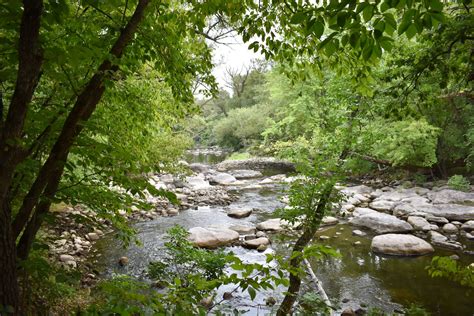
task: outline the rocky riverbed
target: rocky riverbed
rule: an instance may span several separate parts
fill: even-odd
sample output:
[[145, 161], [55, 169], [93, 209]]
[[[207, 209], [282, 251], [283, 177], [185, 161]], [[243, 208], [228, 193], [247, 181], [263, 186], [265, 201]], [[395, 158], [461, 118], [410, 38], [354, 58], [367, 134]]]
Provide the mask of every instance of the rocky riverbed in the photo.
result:
[[[419, 302], [433, 311], [442, 310], [441, 315], [456, 315], [470, 309], [460, 306], [454, 309], [451, 305], [471, 301], [464, 296], [463, 288], [446, 280], [431, 280], [424, 269], [433, 255], [454, 255], [465, 265], [473, 262], [474, 208], [474, 193], [451, 190], [440, 182], [436, 185], [429, 184], [425, 187], [385, 186], [352, 185], [337, 187], [346, 197], [340, 205], [333, 205], [334, 214], [325, 218], [324, 225], [316, 236], [318, 240], [340, 250], [344, 259], [329, 259], [323, 263], [312, 262], [314, 269], [327, 287], [329, 295], [342, 310], [347, 308], [358, 309], [367, 305], [380, 307], [392, 312], [412, 302]], [[277, 172], [282, 165], [287, 172], [289, 166], [275, 160], [255, 159], [248, 162], [225, 162], [213, 166], [197, 163], [188, 165], [193, 174], [179, 177], [165, 174], [151, 176], [150, 181], [154, 186], [175, 192], [181, 203], [178, 207], [161, 198], [149, 196], [149, 201], [156, 205], [153, 211], [134, 210], [130, 213], [124, 212], [119, 214], [134, 222], [143, 247], [132, 246], [125, 252], [114, 239], [107, 222], [103, 221], [94, 229], [87, 229], [74, 221], [76, 215], [93, 217], [91, 213], [79, 207], [64, 209], [59, 216], [63, 222], [61, 228], [54, 233], [62, 238], [52, 241], [51, 256], [71, 268], [85, 264], [90, 270], [83, 283], [88, 284], [99, 275], [103, 277], [113, 272], [142, 276], [148, 262], [159, 258], [164, 235], [169, 227], [179, 224], [189, 229], [192, 241], [198, 246], [210, 248], [227, 247], [245, 259], [264, 262], [266, 253], [275, 251], [286, 253], [291, 244], [279, 237], [295, 227], [271, 215], [276, 208], [285, 207], [287, 200], [283, 189], [297, 177]], [[402, 280], [406, 277], [393, 270], [394, 265], [403, 267], [402, 271], [422, 281], [405, 290], [416, 295], [402, 298], [385, 281], [396, 275]], [[233, 304], [249, 309], [255, 313], [273, 293], [264, 293], [253, 303], [242, 294], [235, 299]], [[452, 293], [451, 302], [439, 303], [428, 298], [432, 289]], [[379, 276], [383, 266], [391, 271], [389, 275]], [[367, 293], [360, 293], [354, 290], [368, 285]], [[355, 284], [346, 284], [349, 277]]]

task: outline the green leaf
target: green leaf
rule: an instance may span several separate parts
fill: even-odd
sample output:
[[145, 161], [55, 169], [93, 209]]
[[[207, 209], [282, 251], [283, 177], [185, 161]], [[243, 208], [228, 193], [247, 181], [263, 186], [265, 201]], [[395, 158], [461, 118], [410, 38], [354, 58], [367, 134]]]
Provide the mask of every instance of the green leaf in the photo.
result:
[[307, 19], [307, 14], [304, 12], [300, 11], [298, 12], [297, 12], [291, 17], [290, 22], [292, 24], [300, 24]]
[[417, 29], [415, 25], [416, 24], [411, 24], [408, 28], [405, 33], [408, 38], [410, 39], [414, 37], [417, 33]]
[[412, 18], [414, 14], [414, 10], [412, 9], [411, 9], [404, 13], [401, 23], [398, 28], [398, 34], [400, 35], [404, 33], [410, 26], [412, 23]]
[[251, 300], [254, 300], [256, 296], [256, 290], [252, 287], [248, 287], [248, 289], [247, 289], [249, 294], [251, 298]]
[[374, 13], [374, 6], [370, 5], [367, 5], [363, 10], [363, 17], [366, 22], [370, 20], [373, 17]]
[[443, 3], [439, 0], [430, 0], [430, 5], [431, 9], [435, 10], [436, 11], [442, 12], [444, 4], [443, 6]]
[[321, 22], [317, 21], [315, 21], [310, 30], [317, 38], [319, 38], [323, 35], [324, 31], [324, 26]]

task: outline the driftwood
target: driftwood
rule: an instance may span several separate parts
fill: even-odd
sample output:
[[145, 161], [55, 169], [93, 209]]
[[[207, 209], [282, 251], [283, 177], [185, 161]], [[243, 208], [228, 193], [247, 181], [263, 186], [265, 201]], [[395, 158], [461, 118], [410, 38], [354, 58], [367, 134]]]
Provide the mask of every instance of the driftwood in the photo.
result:
[[314, 273], [314, 272], [308, 260], [306, 259], [303, 260], [306, 266], [308, 273], [310, 276], [312, 281], [313, 281], [317, 288], [318, 292], [326, 305], [330, 308], [330, 312], [329, 316], [335, 315], [334, 314], [332, 309], [332, 305], [329, 298], [326, 293], [321, 283]]

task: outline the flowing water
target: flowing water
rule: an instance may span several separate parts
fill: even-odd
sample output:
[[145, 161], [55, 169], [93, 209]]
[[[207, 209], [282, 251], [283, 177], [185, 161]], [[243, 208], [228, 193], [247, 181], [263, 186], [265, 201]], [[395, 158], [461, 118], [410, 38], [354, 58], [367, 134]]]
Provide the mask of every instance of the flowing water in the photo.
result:
[[[340, 251], [342, 257], [310, 262], [316, 274], [321, 281], [330, 299], [339, 311], [350, 307], [355, 310], [361, 306], [376, 307], [390, 313], [412, 304], [417, 304], [427, 309], [434, 315], [474, 315], [474, 293], [467, 288], [445, 279], [434, 279], [429, 277], [425, 268], [434, 255], [452, 255], [439, 249], [432, 255], [412, 258], [388, 257], [373, 254], [370, 250], [371, 236], [359, 237], [352, 236], [352, 228], [346, 222], [325, 229], [317, 234], [329, 236], [328, 240], [319, 242], [327, 244]], [[278, 198], [282, 193], [283, 187], [276, 185], [263, 189], [235, 189], [240, 198], [232, 204], [231, 208], [257, 208], [250, 217], [243, 219], [235, 219], [228, 217], [223, 207], [200, 207], [195, 210], [189, 209], [174, 217], [165, 217], [150, 221], [135, 224], [139, 239], [142, 243], [141, 247], [133, 245], [126, 249], [122, 249], [117, 241], [111, 236], [100, 240], [97, 245], [100, 256], [96, 267], [105, 275], [110, 275], [114, 272], [143, 277], [148, 263], [153, 260], [159, 260], [163, 246], [163, 238], [169, 228], [177, 224], [187, 228], [199, 226], [205, 227], [211, 225], [225, 227], [236, 224], [243, 224], [247, 222], [256, 223], [272, 217], [272, 212], [282, 205]], [[247, 315], [265, 315], [271, 312], [265, 308], [264, 299], [269, 296], [279, 297], [282, 289], [278, 289], [274, 292], [259, 293], [253, 303], [246, 295], [238, 294], [228, 303], [238, 308]], [[284, 241], [273, 234], [272, 238], [272, 248], [263, 253], [238, 247], [227, 247], [244, 260], [264, 263], [266, 252], [288, 253], [291, 246], [290, 240]], [[130, 261], [126, 267], [119, 267], [117, 261], [120, 256], [127, 256]], [[464, 265], [473, 262], [473, 256], [460, 255], [460, 263]], [[249, 187], [261, 179], [248, 181]], [[357, 246], [353, 245], [356, 240], [362, 243]], [[229, 289], [224, 287], [221, 292]]]

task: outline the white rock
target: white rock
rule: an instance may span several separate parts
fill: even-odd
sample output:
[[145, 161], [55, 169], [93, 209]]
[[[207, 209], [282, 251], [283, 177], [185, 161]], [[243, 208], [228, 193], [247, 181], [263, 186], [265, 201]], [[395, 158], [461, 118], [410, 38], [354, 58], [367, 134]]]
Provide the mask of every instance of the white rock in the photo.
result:
[[431, 224], [424, 218], [416, 216], [409, 216], [407, 220], [408, 223], [412, 225], [415, 230], [417, 230], [426, 231], [431, 230]]
[[[256, 225], [258, 230], [267, 231], [279, 231], [283, 230], [287, 228], [292, 228], [292, 226], [286, 221], [279, 218], [274, 218], [260, 223]], [[293, 225], [297, 227], [297, 224]]]
[[322, 220], [321, 226], [329, 226], [338, 224], [339, 220], [337, 218], [330, 216], [324, 216]]
[[427, 242], [422, 239], [412, 235], [400, 234], [385, 234], [376, 236], [372, 239], [371, 248], [373, 252], [378, 253], [389, 255], [410, 256], [415, 256], [428, 254], [434, 252], [433, 247]]
[[227, 173], [219, 173], [210, 177], [210, 183], [215, 184], [224, 185], [228, 185], [233, 183], [237, 181], [237, 179], [233, 176]]
[[445, 204], [452, 203], [457, 204], [472, 203], [474, 200], [474, 192], [465, 192], [448, 189], [444, 189], [437, 192], [433, 191], [427, 194], [427, 197], [435, 204]]
[[445, 224], [449, 223], [449, 222], [446, 218], [442, 217], [435, 216], [428, 214], [425, 217], [425, 218], [427, 221], [435, 223], [444, 225]]
[[260, 171], [252, 170], [241, 169], [239, 170], [235, 170], [231, 171], [232, 176], [239, 180], [242, 179], [248, 179], [262, 177], [262, 173]]
[[439, 217], [444, 217], [449, 220], [459, 220], [463, 221], [474, 220], [474, 206], [470, 206], [454, 204], [440, 204], [432, 205], [426, 204], [428, 205], [417, 205], [417, 210]]
[[398, 202], [391, 201], [385, 200], [381, 200], [377, 199], [375, 200], [369, 204], [369, 207], [375, 210], [385, 212], [390, 212], [396, 206]]
[[443, 229], [443, 231], [449, 234], [454, 234], [458, 232], [458, 229], [455, 225], [451, 223], [448, 223], [444, 225], [442, 229]]
[[391, 215], [382, 213], [375, 212], [371, 213], [352, 218], [349, 222], [351, 224], [357, 226], [365, 227], [375, 231], [377, 233], [403, 232], [409, 232], [413, 230], [413, 228], [410, 224]]
[[270, 244], [270, 240], [268, 238], [264, 237], [254, 239], [250, 240], [245, 240], [243, 246], [250, 249], [256, 249], [260, 247], [261, 245], [266, 246]]
[[63, 255], [59, 255], [61, 256], [59, 257], [60, 261], [65, 262], [71, 261], [75, 261], [75, 258], [73, 256], [65, 254], [61, 254]]
[[96, 233], [88, 233], [86, 236], [88, 240], [92, 241], [96, 241], [96, 240], [100, 239], [100, 236]]
[[239, 233], [240, 234], [251, 234], [255, 233], [256, 229], [256, 226], [249, 223], [250, 224], [244, 225], [233, 225], [228, 228], [232, 230], [233, 230]]
[[368, 235], [364, 232], [360, 230], [354, 230], [353, 229], [352, 234], [359, 237], [365, 236]]
[[251, 215], [252, 211], [251, 209], [246, 209], [248, 210], [243, 209], [245, 210], [232, 210], [227, 213], [227, 216], [234, 218], [238, 218], [238, 219], [247, 217]]
[[199, 247], [208, 248], [216, 248], [222, 246], [227, 245], [239, 239], [239, 233], [233, 230], [224, 228], [210, 228], [194, 227], [189, 230], [190, 235], [189, 238], [190, 242]]
[[355, 208], [352, 214], [355, 217], [361, 216], [363, 215], [377, 213], [375, 210], [367, 208], [362, 208], [356, 207], [358, 208]]
[[474, 220], [469, 220], [471, 221], [468, 221], [463, 224], [462, 223], [461, 229], [463, 230], [470, 231], [474, 231]]
[[193, 190], [203, 190], [211, 188], [211, 186], [208, 181], [205, 180], [203, 175], [197, 175], [199, 176], [194, 176], [186, 177], [185, 184], [188, 187]]

